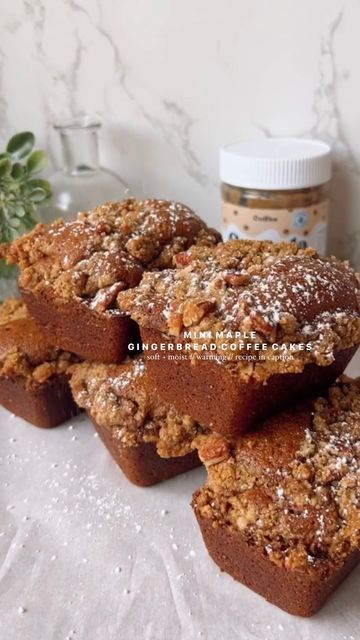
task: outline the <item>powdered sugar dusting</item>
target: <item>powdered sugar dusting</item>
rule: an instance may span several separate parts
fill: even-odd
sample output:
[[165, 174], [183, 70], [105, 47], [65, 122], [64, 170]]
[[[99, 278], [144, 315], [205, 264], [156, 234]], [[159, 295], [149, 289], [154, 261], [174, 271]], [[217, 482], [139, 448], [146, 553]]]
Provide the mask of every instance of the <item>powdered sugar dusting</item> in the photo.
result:
[[[279, 362], [275, 366], [265, 354], [265, 363], [250, 349], [256, 364], [239, 363], [238, 367], [263, 379], [276, 371], [301, 371], [306, 362], [314, 361], [323, 365], [331, 363], [337, 351], [357, 344], [360, 340], [359, 287], [354, 271], [346, 264], [332, 258], [322, 258], [312, 249], [300, 250], [293, 244], [273, 244], [269, 242], [231, 241], [213, 248], [194, 248], [176, 257], [179, 269], [145, 274], [140, 285], [133, 290], [118, 294], [118, 302], [142, 326], [154, 328], [181, 342], [185, 337], [188, 343], [214, 341], [215, 335], [222, 332], [246, 334], [244, 351], [249, 352], [252, 342], [272, 344], [276, 342], [294, 346], [295, 357], [292, 364]], [[236, 359], [242, 349], [224, 352], [222, 345], [226, 339], [217, 344], [217, 354], [224, 356], [222, 362]], [[306, 351], [295, 346], [307, 342], [311, 343]], [[250, 332], [255, 334], [255, 340], [249, 337]]]
[[86, 213], [79, 213], [75, 221], [66, 223], [60, 220], [50, 225], [38, 225], [32, 232], [3, 248], [4, 253], [9, 262], [19, 264], [22, 271], [20, 278], [22, 288], [38, 293], [51, 286], [51, 294], [61, 300], [78, 298], [90, 304], [91, 308], [101, 312], [116, 308], [116, 293], [139, 284], [144, 269], [162, 269], [172, 267], [173, 256], [194, 244], [210, 245], [220, 241], [220, 235], [210, 228], [189, 208], [177, 202], [152, 199], [139, 201], [132, 198], [119, 202], [108, 202]]
[[[298, 409], [300, 421], [292, 421], [289, 413], [280, 414], [277, 419], [267, 421], [259, 432], [242, 438], [228, 452], [226, 459], [208, 467], [208, 485], [201, 490], [197, 503], [204, 514], [243, 532], [250, 544], [261, 545], [273, 562], [294, 569], [327, 561], [341, 562], [360, 546], [360, 378], [354, 381], [344, 377], [329, 389], [328, 395]], [[272, 454], [268, 461], [272, 464], [265, 469], [262, 457], [267, 449], [263, 447], [264, 441]], [[209, 436], [201, 436], [199, 453], [202, 458]], [[282, 443], [286, 454], [276, 449]], [[310, 426], [301, 427], [302, 422]]]
[[165, 458], [183, 456], [192, 452], [192, 440], [201, 428], [197, 423], [188, 416], [183, 416], [177, 413], [174, 408], [162, 404], [156, 394], [152, 393], [146, 382], [146, 372], [144, 359], [140, 356], [118, 365], [101, 365], [93, 363], [82, 363], [72, 368], [71, 388], [77, 403], [88, 411], [100, 430], [101, 429], [120, 451], [123, 446], [135, 446], [146, 443], [155, 443], [160, 456]]

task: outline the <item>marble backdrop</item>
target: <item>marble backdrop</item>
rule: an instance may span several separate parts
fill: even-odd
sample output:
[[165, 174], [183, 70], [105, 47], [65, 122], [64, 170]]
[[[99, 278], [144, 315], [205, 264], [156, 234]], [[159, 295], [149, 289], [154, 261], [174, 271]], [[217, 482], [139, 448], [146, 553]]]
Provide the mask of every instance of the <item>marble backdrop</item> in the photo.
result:
[[332, 214], [329, 244], [331, 250], [360, 264], [360, 34], [360, 0], [195, 0], [10, 0], [0, 0], [0, 139], [4, 140], [15, 131], [29, 128], [35, 132], [39, 143], [50, 150], [54, 163], [59, 163], [59, 143], [51, 128], [53, 121], [84, 111], [99, 115], [104, 124], [101, 135], [103, 164], [119, 172], [139, 195], [167, 197], [183, 200], [214, 225], [219, 225], [218, 148], [223, 143], [256, 136], [314, 136], [329, 142], [334, 150], [334, 174], [332, 194]]

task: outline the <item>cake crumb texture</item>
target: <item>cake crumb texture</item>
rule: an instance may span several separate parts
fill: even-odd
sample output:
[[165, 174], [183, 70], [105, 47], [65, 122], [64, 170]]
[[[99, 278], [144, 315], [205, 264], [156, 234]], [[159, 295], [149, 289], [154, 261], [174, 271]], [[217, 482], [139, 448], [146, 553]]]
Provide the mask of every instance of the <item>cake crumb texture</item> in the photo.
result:
[[[338, 351], [357, 345], [360, 340], [360, 307], [359, 278], [348, 264], [333, 257], [322, 257], [313, 249], [299, 249], [295, 243], [274, 243], [266, 241], [233, 240], [213, 247], [194, 247], [174, 257], [178, 269], [145, 274], [139, 286], [127, 291], [119, 292], [117, 299], [119, 307], [128, 311], [133, 319], [141, 326], [159, 331], [170, 341], [187, 343], [190, 347], [190, 356], [195, 363], [201, 348], [213, 342], [218, 364], [229, 367], [244, 380], [251, 378], [264, 382], [275, 373], [301, 373], [308, 362], [326, 366], [333, 362]], [[281, 349], [274, 349], [271, 345], [280, 345]], [[275, 357], [286, 353], [289, 357]]]
[[181, 416], [173, 408], [163, 405], [147, 387], [146, 371], [144, 359], [140, 356], [117, 365], [107, 365], [84, 362], [71, 367], [71, 387], [75, 400], [79, 406], [87, 410], [97, 424], [110, 430], [113, 437], [126, 447], [152, 442], [156, 443], [157, 451], [160, 456], [165, 458], [183, 456], [193, 451], [193, 441], [196, 435], [204, 432], [198, 424], [188, 416]]
[[24, 378], [26, 388], [31, 389], [46, 382], [53, 376], [66, 373], [70, 364], [77, 361], [76, 357], [68, 352], [58, 349], [50, 344], [43, 332], [34, 320], [29, 316], [26, 305], [19, 299], [7, 299], [0, 307], [0, 376], [4, 378]]
[[171, 267], [174, 256], [194, 244], [206, 245], [218, 242], [221, 235], [208, 227], [191, 209], [177, 202], [161, 200], [149, 200], [139, 201], [132, 198], [119, 202], [108, 202], [88, 212], [79, 213], [73, 222], [56, 221], [50, 225], [40, 224], [30, 233], [9, 244], [1, 245], [0, 254], [11, 264], [19, 264], [21, 271], [19, 282], [21, 288], [37, 293], [50, 288], [53, 296], [60, 303], [76, 298], [86, 301], [98, 312], [114, 308], [117, 294], [121, 291], [138, 284], [145, 269], [161, 269]]
[[262, 423], [258, 430], [232, 442], [214, 434], [197, 436], [195, 443], [201, 460], [205, 463], [208, 473], [207, 483], [197, 494], [195, 507], [201, 516], [211, 519], [214, 527], [223, 526], [242, 533], [249, 545], [260, 547], [273, 563], [292, 569], [304, 569], [324, 563], [340, 563], [360, 546], [360, 378], [353, 381], [343, 375], [328, 391], [326, 396], [302, 403], [296, 410], [286, 411]]

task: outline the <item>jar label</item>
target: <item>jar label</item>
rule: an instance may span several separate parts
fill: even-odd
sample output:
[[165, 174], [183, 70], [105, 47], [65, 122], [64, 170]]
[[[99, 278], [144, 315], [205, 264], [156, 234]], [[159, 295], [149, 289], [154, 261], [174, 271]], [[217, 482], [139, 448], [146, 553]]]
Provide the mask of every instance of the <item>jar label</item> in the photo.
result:
[[222, 228], [224, 240], [240, 238], [244, 239], [295, 242], [302, 248], [309, 246], [324, 254], [326, 250], [326, 242], [329, 201], [325, 200], [317, 204], [308, 207], [289, 209], [258, 209], [235, 205], [222, 201]]

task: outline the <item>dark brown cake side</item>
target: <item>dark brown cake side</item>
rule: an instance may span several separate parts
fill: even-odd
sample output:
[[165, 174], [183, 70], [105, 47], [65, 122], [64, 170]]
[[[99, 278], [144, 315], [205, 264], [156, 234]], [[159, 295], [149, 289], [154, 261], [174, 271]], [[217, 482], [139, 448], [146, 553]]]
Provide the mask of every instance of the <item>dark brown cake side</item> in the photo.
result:
[[79, 410], [72, 397], [69, 385], [67, 373], [68, 367], [77, 360], [70, 353], [64, 352], [52, 346], [48, 338], [40, 327], [28, 314], [27, 308], [21, 300], [15, 299], [8, 299], [0, 308], [0, 404], [10, 411], [37, 426], [46, 428], [55, 426], [76, 415]]
[[128, 479], [129, 481], [138, 486], [143, 487], [151, 486], [191, 470], [201, 465], [196, 451], [186, 455], [178, 457], [166, 458], [161, 458], [157, 452], [156, 443], [152, 442], [140, 444], [133, 446], [123, 446], [108, 428], [99, 426], [93, 419], [94, 426], [100, 437], [116, 463]]
[[[337, 587], [360, 561], [360, 551], [354, 551], [345, 561], [333, 566], [329, 570], [324, 566], [296, 572], [289, 572], [270, 562], [260, 549], [249, 547], [242, 533], [232, 531], [224, 527], [213, 528], [211, 520], [200, 516], [195, 506], [195, 513], [207, 549], [211, 557], [221, 570], [226, 572], [234, 578], [260, 595], [273, 604], [293, 615], [309, 617], [315, 614]], [[196, 493], [193, 500], [196, 504]]]
[[85, 362], [75, 365], [71, 369], [71, 387], [76, 402], [88, 412], [102, 440], [116, 462], [131, 482], [140, 486], [147, 486], [160, 482], [196, 467], [201, 464], [196, 451], [193, 450], [192, 443], [195, 436], [205, 431], [190, 418], [179, 414], [172, 407], [164, 406], [148, 387], [146, 369], [142, 355], [117, 365], [113, 364], [108, 365]]
[[349, 265], [332, 257], [323, 257], [310, 248], [302, 250], [293, 243], [278, 243], [236, 240], [206, 248], [194, 247], [174, 258], [179, 268], [155, 273], [145, 273], [139, 285], [117, 295], [119, 308], [127, 310], [140, 327], [145, 354], [149, 356], [149, 376], [163, 402], [173, 402], [178, 411], [187, 413], [196, 420], [214, 430], [228, 435], [241, 434], [259, 419], [304, 395], [331, 383], [344, 369], [360, 342], [360, 289], [358, 277]]
[[0, 245], [0, 255], [10, 263], [20, 265], [19, 286], [23, 297], [35, 318], [44, 328], [51, 339], [60, 347], [88, 360], [107, 363], [118, 363], [126, 356], [128, 343], [136, 339], [137, 325], [115, 304], [118, 292], [138, 285], [145, 270], [159, 270], [172, 267], [173, 256], [194, 244], [206, 245], [218, 242], [221, 236], [209, 227], [192, 211], [182, 203], [160, 200], [143, 200], [128, 199], [117, 203], [108, 202], [86, 213], [79, 213], [75, 220], [67, 223], [59, 220], [50, 225], [39, 224], [33, 231], [10, 244]]
[[207, 483], [194, 494], [192, 504], [210, 555], [221, 569], [289, 613], [306, 617], [314, 614], [360, 559], [360, 452], [359, 448], [360, 426], [360, 379], [352, 381], [344, 376], [327, 390], [322, 397], [310, 399], [259, 424], [256, 430], [232, 442], [217, 434], [203, 434], [196, 437], [195, 444], [208, 473]]
[[[231, 437], [244, 433], [255, 423], [269, 415], [277, 409], [291, 404], [330, 385], [345, 369], [358, 347], [343, 350], [336, 353], [335, 359], [330, 365], [320, 367], [313, 363], [305, 365], [304, 370], [300, 373], [279, 374], [271, 376], [265, 383], [254, 381], [247, 383], [240, 383], [236, 376], [228, 369], [212, 361], [200, 360], [195, 361], [170, 359], [166, 354], [162, 359], [159, 345], [160, 361], [150, 358], [146, 361], [150, 380], [163, 402], [172, 403], [179, 412], [190, 415], [193, 419], [215, 431]], [[151, 329], [141, 328], [141, 336], [143, 343], [160, 345], [170, 341], [163, 334]]]
[[31, 313], [41, 325], [49, 338], [55, 344], [61, 344], [65, 350], [75, 350], [80, 357], [91, 361], [107, 363], [120, 362], [126, 357], [128, 343], [138, 340], [139, 332], [136, 323], [119, 311], [98, 313], [90, 308], [87, 303], [73, 299], [59, 305], [51, 294], [51, 290], [44, 290], [36, 294], [28, 290], [21, 290], [22, 298], [26, 303]]
[[52, 428], [75, 416], [79, 413], [79, 409], [73, 400], [68, 381], [67, 376], [59, 376], [50, 380], [44, 384], [32, 389], [27, 389], [23, 380], [19, 379], [12, 379], [0, 378], [0, 404], [9, 411], [36, 426], [42, 428]]

